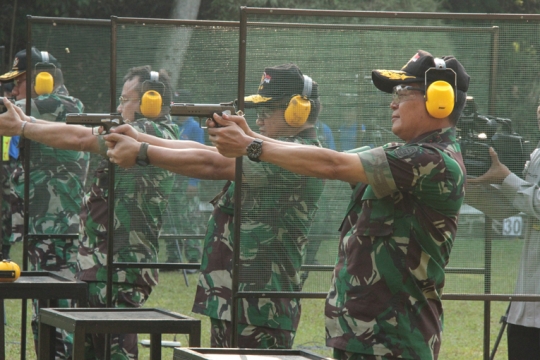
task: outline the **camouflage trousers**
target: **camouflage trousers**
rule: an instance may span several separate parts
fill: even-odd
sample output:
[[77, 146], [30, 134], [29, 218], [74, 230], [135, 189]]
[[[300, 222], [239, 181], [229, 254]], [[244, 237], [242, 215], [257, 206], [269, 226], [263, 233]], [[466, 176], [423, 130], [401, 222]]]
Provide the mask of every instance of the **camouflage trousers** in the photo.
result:
[[4, 162], [2, 167], [1, 180], [2, 191], [1, 196], [1, 210], [2, 214], [1, 218], [2, 224], [1, 232], [2, 240], [2, 245], [7, 246], [11, 245], [10, 240], [11, 235], [12, 231], [12, 218], [10, 198], [11, 192], [11, 186], [10, 177], [16, 167], [18, 162], [12, 159]]
[[[152, 288], [149, 286], [142, 287], [124, 283], [114, 283], [112, 286], [112, 306], [116, 308], [138, 308], [142, 307], [150, 295]], [[118, 360], [131, 360], [138, 359], [138, 354], [137, 333], [133, 334], [111, 334], [111, 359]], [[90, 334], [86, 336], [85, 345], [85, 360], [98, 359], [100, 360], [105, 358], [105, 342], [107, 334]], [[89, 307], [106, 307], [106, 282], [88, 282], [89, 302]]]
[[363, 354], [350, 352], [345, 351], [340, 349], [334, 348], [333, 351], [333, 358], [339, 360], [404, 360], [405, 358], [398, 357], [392, 356], [383, 356]]
[[[244, 324], [238, 324], [238, 342], [237, 347], [242, 348], [273, 349], [291, 349], [293, 344], [296, 332], [292, 331]], [[211, 347], [218, 348], [232, 348], [232, 324], [230, 321], [211, 318]]]
[[[47, 240], [29, 241], [28, 248], [28, 257], [31, 271], [46, 271], [55, 272], [59, 275], [68, 279], [75, 279], [78, 247], [79, 243], [78, 239], [45, 239]], [[57, 330], [55, 346], [56, 348], [56, 359], [70, 359], [73, 342], [73, 335], [63, 330]], [[31, 324], [34, 337], [34, 343], [37, 355], [38, 347], [38, 325], [39, 305], [37, 300], [32, 300], [32, 319]], [[57, 307], [64, 308], [74, 307], [73, 300], [69, 299], [59, 299]]]

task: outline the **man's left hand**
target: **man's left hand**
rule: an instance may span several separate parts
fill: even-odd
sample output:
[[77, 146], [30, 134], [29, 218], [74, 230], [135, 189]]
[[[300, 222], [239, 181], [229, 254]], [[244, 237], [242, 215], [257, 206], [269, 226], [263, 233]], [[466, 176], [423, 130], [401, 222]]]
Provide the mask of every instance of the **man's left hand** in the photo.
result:
[[107, 156], [108, 156], [111, 162], [115, 163], [124, 168], [129, 168], [135, 165], [138, 153], [141, 143], [130, 137], [124, 135], [112, 133], [104, 136], [104, 138], [109, 149], [107, 152]]

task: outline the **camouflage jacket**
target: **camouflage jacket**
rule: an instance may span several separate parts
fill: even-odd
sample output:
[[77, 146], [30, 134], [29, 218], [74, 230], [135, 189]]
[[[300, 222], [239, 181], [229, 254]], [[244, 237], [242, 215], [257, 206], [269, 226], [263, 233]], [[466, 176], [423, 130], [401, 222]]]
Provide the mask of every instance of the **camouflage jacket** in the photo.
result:
[[[317, 203], [323, 189], [323, 180], [297, 175], [271, 164], [263, 162], [253, 162], [244, 157], [243, 165], [242, 212], [240, 255], [240, 291], [301, 291], [301, 282], [299, 273], [312, 221], [318, 208]], [[210, 219], [204, 245], [201, 263], [201, 271], [193, 311], [216, 319], [231, 320], [232, 270], [234, 227], [233, 219], [234, 203], [234, 181], [226, 185]], [[298, 324], [300, 315], [300, 306], [299, 299], [282, 298], [244, 298], [239, 309], [239, 323], [289, 330], [295, 330]], [[307, 129], [296, 136], [280, 140], [304, 144], [320, 146], [314, 129]]]
[[[158, 248], [158, 235], [162, 225], [162, 219], [174, 181], [174, 174], [166, 170], [151, 166], [145, 167], [136, 166], [128, 170], [115, 166], [115, 204], [114, 239], [113, 250], [115, 263], [129, 262], [148, 263], [157, 263]], [[109, 230], [108, 218], [108, 162], [105, 158], [96, 169], [90, 191], [85, 197], [81, 215], [81, 234], [79, 248], [77, 278], [84, 281], [106, 281], [107, 247], [107, 234]], [[179, 134], [177, 125], [172, 123], [169, 116], [154, 120], [140, 119], [130, 124], [138, 131], [167, 139], [178, 139]], [[158, 281], [157, 269], [146, 269], [130, 268], [114, 270], [112, 282], [155, 286]]]
[[458, 214], [464, 197], [465, 168], [453, 127], [425, 134], [404, 145], [390, 144], [358, 154], [366, 173], [376, 186], [357, 184], [341, 232], [338, 259], [325, 307], [327, 342], [328, 346], [356, 353], [392, 356], [409, 359], [436, 359], [440, 348], [443, 323], [441, 297], [444, 284], [444, 272], [456, 234]]
[[[82, 152], [56, 149], [36, 142], [30, 142], [30, 195], [29, 234], [78, 234], [79, 214], [83, 196], [84, 184], [88, 170], [89, 154]], [[79, 113], [84, 111], [84, 107], [80, 100], [67, 95], [67, 90], [62, 86], [53, 93], [32, 99], [31, 106], [31, 115], [35, 117], [53, 122], [65, 122], [65, 113]], [[22, 240], [23, 226], [24, 172], [22, 167], [18, 167], [11, 176], [12, 194], [13, 232], [11, 241], [17, 241]], [[24, 108], [26, 101], [21, 100], [16, 103]]]

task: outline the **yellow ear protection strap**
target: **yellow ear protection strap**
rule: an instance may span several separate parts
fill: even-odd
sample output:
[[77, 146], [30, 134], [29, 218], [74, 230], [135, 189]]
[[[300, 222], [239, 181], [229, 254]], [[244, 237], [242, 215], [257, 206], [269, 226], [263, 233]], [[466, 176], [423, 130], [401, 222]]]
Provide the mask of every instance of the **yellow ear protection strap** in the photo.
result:
[[145, 91], [146, 88], [159, 88], [158, 84], [164, 89], [165, 87], [163, 83], [159, 82], [159, 73], [156, 71], [150, 71], [150, 80], [145, 81], [142, 86], [144, 93], [141, 98], [140, 106], [140, 110], [142, 115], [147, 118], [154, 118], [158, 116], [161, 112], [162, 108], [162, 96], [158, 90], [152, 89]]
[[311, 102], [309, 98], [312, 92], [313, 82], [311, 78], [307, 75], [303, 75], [304, 79], [303, 90], [301, 95], [296, 95], [292, 97], [285, 111], [284, 117], [286, 121], [290, 126], [295, 127], [299, 127], [303, 125], [307, 120], [310, 114], [311, 110]]
[[52, 68], [55, 73], [56, 69], [55, 65], [49, 62], [49, 54], [45, 51], [41, 51], [41, 62], [36, 63], [35, 68], [36, 77], [34, 83], [34, 89], [37, 95], [41, 95], [48, 94], [52, 93], [54, 89], [54, 78], [52, 74], [48, 71], [42, 71], [38, 72], [38, 68], [42, 66], [45, 68]]
[[[457, 88], [457, 76], [454, 70], [446, 67], [446, 64], [444, 60], [439, 58], [434, 58], [435, 66], [428, 69], [425, 73], [425, 103], [427, 112], [434, 118], [444, 118], [448, 116], [452, 113], [456, 100], [456, 96], [455, 92]], [[429, 87], [428, 84], [428, 77], [433, 74], [430, 79], [443, 78], [436, 73], [440, 71], [451, 72], [454, 78], [453, 85], [443, 80], [429, 81]]]

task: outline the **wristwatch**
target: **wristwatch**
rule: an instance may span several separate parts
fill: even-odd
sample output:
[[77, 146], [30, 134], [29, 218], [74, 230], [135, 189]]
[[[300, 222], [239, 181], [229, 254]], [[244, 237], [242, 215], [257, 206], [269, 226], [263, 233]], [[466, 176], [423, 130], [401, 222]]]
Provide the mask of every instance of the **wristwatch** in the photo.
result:
[[145, 166], [149, 165], [149, 161], [147, 153], [147, 151], [149, 144], [145, 142], [142, 142], [140, 148], [139, 152], [136, 159], [136, 164], [140, 166]]
[[258, 162], [260, 162], [259, 156], [260, 157], [262, 153], [262, 148], [263, 140], [259, 139], [254, 139], [247, 147], [246, 149], [248, 158], [253, 161]]

